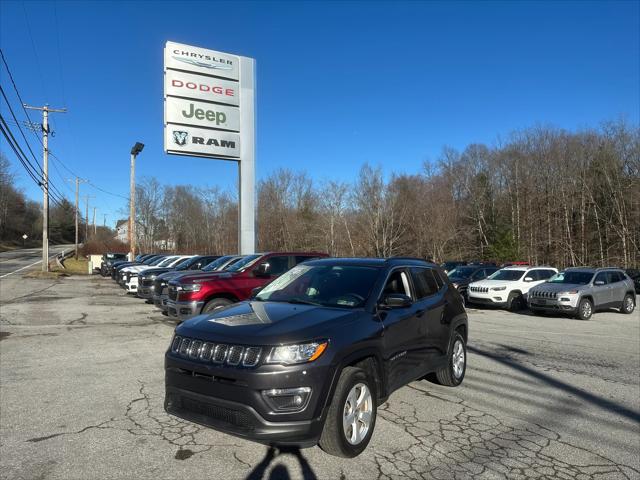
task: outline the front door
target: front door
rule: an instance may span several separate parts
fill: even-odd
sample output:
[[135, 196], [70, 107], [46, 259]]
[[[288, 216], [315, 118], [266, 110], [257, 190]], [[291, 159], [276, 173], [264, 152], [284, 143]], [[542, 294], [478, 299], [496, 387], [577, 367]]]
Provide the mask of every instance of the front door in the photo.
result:
[[599, 308], [607, 305], [610, 301], [610, 289], [608, 283], [608, 276], [607, 272], [601, 272], [596, 275], [594, 280], [593, 293], [594, 303], [594, 307]]
[[[413, 380], [412, 376], [419, 367], [420, 353], [420, 338], [424, 337], [424, 330], [417, 318], [419, 307], [416, 302], [408, 307], [379, 310], [379, 315], [384, 327], [383, 337], [384, 357], [389, 388], [389, 392], [401, 387], [409, 381]], [[395, 293], [411, 296], [411, 292], [408, 273], [404, 268], [392, 271], [379, 298], [379, 303], [386, 295]]]

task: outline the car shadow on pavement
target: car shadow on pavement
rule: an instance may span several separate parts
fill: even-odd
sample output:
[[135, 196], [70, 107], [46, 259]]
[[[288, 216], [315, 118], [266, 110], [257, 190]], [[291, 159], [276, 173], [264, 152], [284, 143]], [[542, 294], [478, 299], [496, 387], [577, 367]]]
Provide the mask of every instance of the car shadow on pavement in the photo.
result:
[[467, 348], [469, 352], [488, 358], [545, 383], [551, 387], [563, 390], [586, 402], [635, 422], [640, 422], [640, 413], [618, 403], [576, 387], [520, 363], [509, 357], [488, 351], [481, 348], [469, 345]]
[[[318, 478], [305, 457], [302, 454], [299, 448], [291, 447], [281, 447], [277, 448], [270, 446], [267, 451], [264, 458], [259, 462], [247, 476], [244, 480], [266, 480], [264, 476], [270, 465], [281, 455], [293, 455], [299, 462], [304, 480], [317, 480]], [[268, 480], [289, 480], [292, 478], [286, 466], [282, 463], [279, 463], [272, 468]]]

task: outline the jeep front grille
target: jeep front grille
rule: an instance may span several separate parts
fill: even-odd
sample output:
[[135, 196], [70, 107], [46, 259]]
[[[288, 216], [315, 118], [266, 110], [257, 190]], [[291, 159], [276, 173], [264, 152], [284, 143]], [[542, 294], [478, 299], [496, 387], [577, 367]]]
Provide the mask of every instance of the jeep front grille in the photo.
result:
[[171, 345], [171, 352], [181, 357], [189, 359], [218, 364], [225, 364], [229, 366], [236, 366], [253, 367], [258, 364], [262, 353], [262, 348], [258, 347], [247, 347], [236, 345], [216, 344], [212, 342], [204, 342], [200, 340], [175, 336]]
[[536, 291], [531, 292], [531, 294], [532, 298], [541, 298], [556, 299], [557, 297], [557, 292]]
[[482, 287], [472, 286], [468, 289], [472, 292], [484, 293], [488, 293], [489, 289], [488, 287]]

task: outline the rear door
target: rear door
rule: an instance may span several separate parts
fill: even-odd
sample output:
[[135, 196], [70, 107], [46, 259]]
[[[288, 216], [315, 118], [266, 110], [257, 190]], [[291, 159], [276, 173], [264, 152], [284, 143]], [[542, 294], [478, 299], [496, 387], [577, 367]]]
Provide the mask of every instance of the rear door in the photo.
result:
[[422, 267], [411, 267], [411, 275], [418, 307], [417, 316], [421, 324], [421, 330], [424, 331], [424, 336], [421, 340], [424, 344], [424, 352], [423, 359], [428, 364], [434, 358], [445, 354], [448, 347], [447, 327], [444, 322], [444, 317], [446, 302], [444, 284], [433, 269]]
[[627, 290], [627, 286], [624, 281], [625, 278], [623, 273], [619, 271], [609, 271], [608, 274], [608, 278], [610, 294], [609, 302], [615, 306], [619, 306], [623, 300]]
[[[602, 307], [610, 302], [610, 292], [608, 282], [608, 272], [599, 272], [594, 279], [593, 294], [594, 301], [595, 307]], [[603, 285], [597, 285], [598, 282], [603, 282]]]

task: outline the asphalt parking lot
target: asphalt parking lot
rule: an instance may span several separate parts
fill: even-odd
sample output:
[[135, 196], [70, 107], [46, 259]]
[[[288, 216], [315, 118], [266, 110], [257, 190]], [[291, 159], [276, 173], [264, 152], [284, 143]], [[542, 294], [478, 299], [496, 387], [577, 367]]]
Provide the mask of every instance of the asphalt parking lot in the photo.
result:
[[239, 439], [170, 417], [163, 412], [163, 355], [176, 325], [144, 301], [127, 295], [109, 279], [98, 277], [68, 277], [55, 280], [35, 280], [13, 274], [0, 282], [0, 477], [10, 479], [166, 479], [173, 478], [278, 479], [297, 478], [340, 479], [405, 478], [464, 479], [497, 478], [640, 479], [640, 316], [637, 309], [631, 316], [612, 311], [597, 314], [589, 321], [515, 314], [497, 310], [469, 310], [470, 330], [468, 370], [462, 387], [451, 389], [420, 380], [398, 391], [381, 408], [372, 442], [362, 456], [349, 460], [327, 456], [318, 448], [282, 451]]

